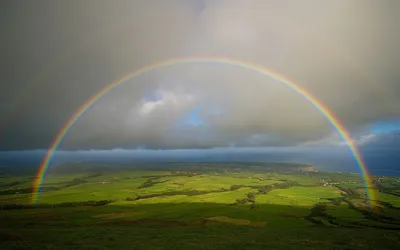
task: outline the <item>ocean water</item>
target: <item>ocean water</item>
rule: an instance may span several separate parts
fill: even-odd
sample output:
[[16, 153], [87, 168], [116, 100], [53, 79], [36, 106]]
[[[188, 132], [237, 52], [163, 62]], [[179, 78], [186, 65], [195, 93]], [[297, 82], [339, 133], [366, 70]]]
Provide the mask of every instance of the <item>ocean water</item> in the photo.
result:
[[[135, 151], [129, 150], [117, 153], [114, 151], [98, 153], [94, 152], [83, 153], [69, 152], [59, 153], [52, 159], [52, 164], [82, 161], [87, 162], [110, 163], [122, 163], [125, 165], [130, 163], [147, 161], [190, 162], [225, 162], [243, 161], [250, 162], [292, 162], [309, 164], [315, 166], [321, 171], [361, 173], [354, 158], [348, 150], [334, 151], [325, 150], [321, 151], [311, 149], [309, 150], [294, 152], [284, 152], [278, 151], [272, 152], [244, 150], [245, 151], [235, 150], [210, 150], [206, 151], [202, 150], [150, 151]], [[371, 174], [383, 176], [387, 175], [394, 176], [400, 176], [400, 152], [396, 149], [386, 149], [372, 150], [371, 149], [361, 151], [364, 160], [368, 169]], [[29, 169], [33, 172], [37, 170], [45, 153], [36, 151], [35, 153], [26, 153], [0, 154], [0, 172], [2, 168], [12, 168], [13, 172]]]

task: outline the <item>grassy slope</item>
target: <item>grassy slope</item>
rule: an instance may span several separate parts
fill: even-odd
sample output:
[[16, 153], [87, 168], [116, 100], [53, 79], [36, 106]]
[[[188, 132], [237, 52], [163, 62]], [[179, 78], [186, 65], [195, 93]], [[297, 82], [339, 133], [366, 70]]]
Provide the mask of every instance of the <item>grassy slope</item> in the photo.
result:
[[[206, 249], [258, 249], [262, 248], [283, 249], [389, 249], [400, 245], [399, 235], [397, 231], [381, 229], [370, 227], [386, 225], [381, 222], [373, 221], [344, 202], [339, 205], [333, 205], [329, 199], [342, 197], [341, 191], [336, 187], [321, 187], [321, 179], [332, 179], [338, 181], [343, 185], [360, 180], [358, 176], [345, 174], [341, 180], [339, 174], [320, 173], [312, 175], [300, 174], [254, 173], [247, 171], [240, 174], [221, 174], [203, 173], [192, 176], [164, 176], [172, 173], [164, 171], [126, 171], [122, 173], [64, 175], [53, 175], [46, 179], [46, 185], [59, 187], [59, 190], [43, 192], [40, 197], [40, 202], [54, 204], [73, 201], [112, 199], [116, 201], [105, 206], [93, 207], [61, 207], [42, 209], [2, 210], [0, 216], [0, 249], [50, 249], [106, 249], [110, 248], [129, 249]], [[203, 191], [198, 195], [170, 195], [127, 201], [124, 198], [152, 194], [162, 195], [167, 192], [182, 192], [190, 190]], [[0, 195], [0, 203], [30, 203], [29, 194]], [[265, 194], [259, 193], [257, 187], [281, 184], [288, 182], [295, 183], [296, 186], [274, 189]], [[380, 198], [398, 208], [399, 197], [381, 193]], [[312, 215], [311, 211], [318, 204], [324, 204], [326, 216]], [[18, 185], [27, 185], [29, 177], [16, 177], [3, 180], [5, 184], [14, 181], [26, 182]], [[255, 193], [254, 204], [248, 200], [245, 204], [232, 205], [239, 199], [246, 199], [249, 193]], [[382, 206], [385, 215], [395, 218], [399, 210]], [[78, 178], [86, 182], [65, 188], [65, 184]], [[316, 220], [324, 222], [325, 226], [316, 224], [306, 218], [311, 214]], [[363, 207], [363, 199], [355, 197], [351, 200]], [[149, 179], [152, 179], [150, 187], [138, 188]], [[355, 223], [362, 224], [360, 228], [347, 228]], [[243, 187], [229, 191], [233, 185], [243, 185]], [[99, 181], [107, 181], [107, 184], [100, 184]], [[14, 189], [13, 186], [0, 190]]]

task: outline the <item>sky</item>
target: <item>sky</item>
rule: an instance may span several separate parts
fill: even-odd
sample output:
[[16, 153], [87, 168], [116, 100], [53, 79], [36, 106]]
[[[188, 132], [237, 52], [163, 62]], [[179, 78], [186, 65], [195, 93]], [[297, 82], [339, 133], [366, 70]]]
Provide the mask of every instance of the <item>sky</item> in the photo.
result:
[[[398, 30], [400, 2], [388, 0], [342, 0], [323, 2], [316, 0], [293, 1], [285, 0], [168, 0], [107, 1], [103, 0], [37, 1], [8, 0], [0, 2], [0, 64], [0, 151], [47, 149], [64, 124], [87, 99], [104, 87], [128, 73], [150, 64], [171, 58], [183, 58], [193, 56], [220, 56], [234, 58], [262, 65], [289, 78], [323, 102], [349, 130], [356, 141], [362, 144], [381, 134], [394, 133], [400, 129], [400, 28]], [[60, 146], [62, 150], [155, 149], [203, 149], [227, 147], [264, 147], [271, 148], [302, 147], [340, 144], [340, 139], [325, 118], [303, 98], [277, 81], [248, 70], [221, 64], [204, 63], [177, 65], [152, 71], [128, 81], [106, 95], [81, 117], [71, 129]]]
[[376, 121], [371, 124], [370, 132], [376, 134], [389, 132], [396, 131], [400, 131], [400, 119], [391, 119], [393, 120], [388, 120]]

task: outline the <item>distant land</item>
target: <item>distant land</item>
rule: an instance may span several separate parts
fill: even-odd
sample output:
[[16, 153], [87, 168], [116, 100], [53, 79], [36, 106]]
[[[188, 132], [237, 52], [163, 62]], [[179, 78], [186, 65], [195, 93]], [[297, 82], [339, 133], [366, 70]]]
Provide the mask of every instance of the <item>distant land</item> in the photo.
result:
[[[180, 150], [172, 151], [150, 151], [131, 151], [102, 153], [100, 154], [91, 152], [85, 153], [60, 152], [53, 159], [52, 164], [56, 165], [61, 163], [84, 162], [122, 164], [127, 164], [141, 162], [285, 162], [300, 163], [310, 165], [317, 167], [319, 171], [342, 172], [359, 173], [359, 170], [353, 157], [347, 152], [337, 152], [333, 151], [328, 153], [314, 152], [310, 151], [304, 152], [280, 152], [242, 151], [233, 152], [225, 151], [211, 150], [206, 153], [199, 151], [196, 152]], [[365, 149], [362, 153], [367, 166], [372, 175], [381, 175], [400, 176], [400, 168], [398, 164], [400, 161], [400, 154], [397, 149], [391, 150], [379, 150]], [[44, 151], [31, 151], [33, 152], [19, 153], [0, 154], [0, 169], [10, 168], [17, 172], [23, 169], [33, 171], [37, 170], [45, 153]]]

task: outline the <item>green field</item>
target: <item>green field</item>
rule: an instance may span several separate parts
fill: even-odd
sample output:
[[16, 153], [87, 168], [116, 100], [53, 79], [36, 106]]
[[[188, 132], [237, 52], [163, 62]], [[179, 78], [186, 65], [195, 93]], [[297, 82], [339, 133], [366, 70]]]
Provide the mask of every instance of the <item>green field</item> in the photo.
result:
[[0, 176], [0, 249], [210, 249], [400, 249], [400, 198], [396, 194], [398, 180], [394, 178], [377, 186], [378, 201], [371, 203], [365, 196], [365, 192], [358, 175], [348, 174], [293, 171], [289, 173], [271, 169], [231, 166], [220, 163], [186, 167], [181, 163], [176, 165], [171, 164], [163, 169], [147, 167], [100, 170], [93, 168], [82, 171], [51, 173], [45, 179], [37, 205], [32, 204], [30, 190], [34, 176], [24, 175], [16, 176], [4, 174]]

